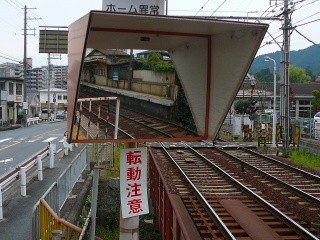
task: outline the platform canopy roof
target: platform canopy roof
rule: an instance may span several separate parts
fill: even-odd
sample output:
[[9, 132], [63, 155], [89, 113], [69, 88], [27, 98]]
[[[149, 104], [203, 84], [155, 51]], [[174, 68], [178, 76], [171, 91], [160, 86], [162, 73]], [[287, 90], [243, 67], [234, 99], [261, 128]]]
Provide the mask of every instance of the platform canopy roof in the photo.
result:
[[79, 90], [81, 72], [87, 48], [104, 49], [130, 49], [153, 50], [168, 50], [183, 87], [199, 134], [202, 139], [214, 139], [243, 81], [269, 26], [262, 24], [216, 20], [204, 18], [169, 16], [127, 14], [97, 11], [92, 11], [69, 26], [68, 45], [69, 72], [68, 89], [68, 112], [73, 114], [68, 114], [68, 131], [69, 141], [71, 141], [72, 131], [72, 122]]

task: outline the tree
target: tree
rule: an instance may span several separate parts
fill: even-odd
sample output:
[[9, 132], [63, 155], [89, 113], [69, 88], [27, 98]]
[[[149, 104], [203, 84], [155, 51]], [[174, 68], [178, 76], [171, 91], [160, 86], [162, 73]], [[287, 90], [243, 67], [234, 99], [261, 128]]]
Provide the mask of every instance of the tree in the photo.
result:
[[290, 73], [290, 82], [295, 83], [302, 83], [311, 82], [311, 77], [306, 75], [305, 70], [301, 68], [297, 67], [291, 65], [289, 68]]
[[305, 72], [307, 76], [310, 76], [312, 82], [316, 81], [315, 80], [315, 76], [313, 74], [312, 70], [310, 66], [308, 66], [307, 68], [306, 66]]
[[262, 82], [273, 82], [274, 79], [273, 74], [269, 68], [264, 68], [266, 69], [261, 69], [260, 71], [255, 74], [255, 77], [257, 81]]
[[175, 69], [173, 64], [164, 61], [159, 53], [151, 53], [149, 56], [143, 63], [142, 69], [147, 70], [151, 70], [155, 72], [175, 72]]
[[234, 108], [237, 114], [247, 113], [246, 112], [247, 108], [251, 105], [250, 104], [248, 100], [247, 99], [245, 100], [241, 100], [243, 99], [236, 101], [234, 104]]
[[320, 90], [314, 90], [313, 89], [312, 94], [314, 97], [311, 101], [312, 106], [312, 110], [315, 112], [316, 112], [320, 111]]

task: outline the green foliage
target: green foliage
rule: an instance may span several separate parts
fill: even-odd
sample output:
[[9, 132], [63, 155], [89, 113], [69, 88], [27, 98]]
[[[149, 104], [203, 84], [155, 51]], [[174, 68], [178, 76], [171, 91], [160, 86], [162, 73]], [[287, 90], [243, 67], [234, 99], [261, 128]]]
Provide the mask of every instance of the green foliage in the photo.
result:
[[96, 230], [96, 236], [97, 236], [105, 240], [118, 240], [119, 238], [119, 229], [109, 230], [111, 229], [101, 227], [97, 227]]
[[291, 161], [298, 164], [314, 169], [320, 169], [320, 160], [319, 155], [315, 154], [313, 154], [304, 150], [300, 151], [292, 150], [294, 149], [289, 149], [289, 156]]
[[84, 216], [80, 215], [78, 221], [78, 226], [80, 226], [82, 228], [84, 226], [86, 219]]
[[[310, 47], [296, 51], [290, 51], [290, 63], [295, 66], [305, 69], [309, 68], [317, 78], [320, 72], [320, 64], [319, 66], [320, 58], [320, 48], [315, 45], [310, 46]], [[270, 58], [275, 59], [277, 66], [277, 72], [280, 72], [281, 60], [281, 52], [279, 51], [275, 51], [277, 52], [270, 53], [266, 55], [261, 55], [256, 57], [253, 62], [250, 68], [250, 72], [254, 74], [255, 74], [262, 69], [267, 67], [271, 69], [273, 69], [273, 64], [270, 63], [265, 61], [264, 58], [265, 56], [269, 56]], [[312, 75], [306, 74], [310, 77]]]
[[234, 108], [237, 114], [239, 114], [246, 113], [246, 109], [250, 106], [250, 102], [249, 101], [245, 99], [246, 100], [240, 99], [242, 100], [237, 100], [234, 104]]
[[89, 208], [91, 208], [92, 202], [92, 198], [91, 194], [89, 194], [86, 199], [85, 206]]
[[182, 124], [182, 126], [194, 132], [197, 132], [196, 128], [190, 108], [188, 104], [188, 102], [182, 87], [180, 84], [180, 88], [178, 92], [177, 101], [178, 112], [177, 115], [177, 121]]
[[312, 82], [314, 82], [316, 78], [316, 76], [314, 75], [310, 66], [308, 66], [305, 70], [306, 75], [309, 76], [310, 76]]
[[291, 65], [289, 69], [290, 73], [289, 72], [290, 82], [293, 83], [302, 83], [311, 82], [311, 77], [306, 75], [305, 70], [301, 68], [297, 67]]
[[268, 68], [263, 68], [265, 69], [261, 69], [259, 72], [258, 71], [255, 75], [256, 80], [262, 82], [273, 82], [274, 80], [273, 72]]
[[314, 96], [312, 100], [311, 99], [312, 109], [314, 112], [320, 111], [320, 90], [313, 90], [312, 93], [313, 97]]
[[173, 64], [164, 61], [159, 53], [151, 53], [148, 58], [143, 62], [142, 67], [143, 70], [151, 70], [155, 72], [175, 72], [175, 69]]

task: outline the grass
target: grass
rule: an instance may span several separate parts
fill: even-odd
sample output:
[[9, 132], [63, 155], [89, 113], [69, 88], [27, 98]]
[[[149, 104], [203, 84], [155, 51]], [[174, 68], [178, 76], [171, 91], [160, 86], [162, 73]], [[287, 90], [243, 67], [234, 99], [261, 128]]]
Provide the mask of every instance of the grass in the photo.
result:
[[299, 151], [291, 149], [289, 151], [289, 156], [291, 161], [298, 164], [302, 165], [315, 170], [319, 170], [320, 168], [320, 157], [318, 154], [314, 154], [306, 151], [305, 150]]

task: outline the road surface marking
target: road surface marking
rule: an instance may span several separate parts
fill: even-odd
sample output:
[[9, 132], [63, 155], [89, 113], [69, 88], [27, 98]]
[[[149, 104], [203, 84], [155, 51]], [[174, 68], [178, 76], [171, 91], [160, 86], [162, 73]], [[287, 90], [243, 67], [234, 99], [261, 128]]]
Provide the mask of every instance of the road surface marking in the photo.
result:
[[39, 140], [43, 138], [44, 137], [38, 137], [38, 138], [27, 141], [28, 142], [34, 142]]
[[14, 138], [8, 138], [0, 140], [0, 143], [3, 142], [13, 139]]
[[33, 138], [35, 138], [39, 136], [53, 132], [59, 130], [66, 128], [66, 126], [56, 129], [45, 132], [34, 136]]
[[6, 164], [8, 162], [13, 161], [13, 158], [8, 158], [10, 159], [0, 160], [0, 163], [5, 163]]
[[49, 138], [42, 141], [43, 142], [51, 142], [57, 138], [58, 137], [51, 137]]
[[0, 148], [0, 151], [8, 148], [21, 143], [22, 142], [16, 142], [10, 145], [8, 145], [2, 148]]

